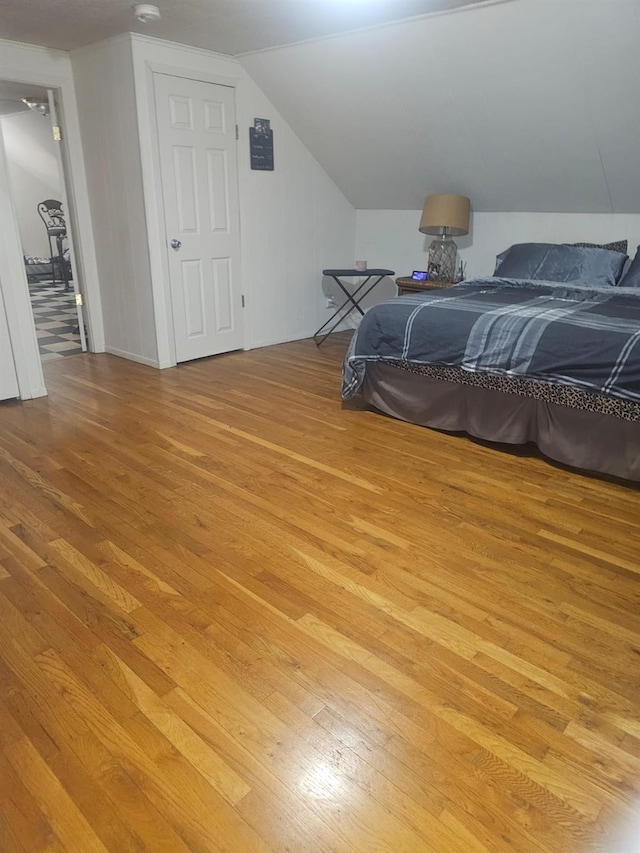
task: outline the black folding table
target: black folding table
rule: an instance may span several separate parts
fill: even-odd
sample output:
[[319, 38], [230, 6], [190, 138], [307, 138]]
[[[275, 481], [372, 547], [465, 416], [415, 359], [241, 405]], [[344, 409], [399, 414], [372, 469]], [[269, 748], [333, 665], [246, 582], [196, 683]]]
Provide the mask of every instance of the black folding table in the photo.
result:
[[[355, 308], [361, 315], [365, 315], [359, 303], [386, 277], [393, 277], [396, 272], [385, 269], [370, 269], [366, 270], [344, 269], [325, 269], [322, 274], [331, 278], [335, 281], [346, 297], [345, 301], [325, 323], [314, 333], [313, 338], [316, 345], [320, 346], [350, 312]], [[347, 289], [340, 278], [363, 277], [365, 278], [352, 293]], [[337, 318], [338, 318], [328, 331], [323, 331]]]

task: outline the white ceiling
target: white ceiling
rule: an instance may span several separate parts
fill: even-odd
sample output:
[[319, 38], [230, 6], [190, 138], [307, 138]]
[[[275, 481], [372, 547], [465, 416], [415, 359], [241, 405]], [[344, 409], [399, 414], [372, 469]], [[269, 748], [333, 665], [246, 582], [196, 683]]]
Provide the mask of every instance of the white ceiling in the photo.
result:
[[356, 208], [364, 209], [419, 209], [427, 193], [459, 192], [469, 196], [478, 211], [640, 212], [640, 0], [514, 0], [505, 4], [477, 7], [458, 14], [437, 16], [246, 56], [240, 60]]
[[[426, 194], [457, 191], [471, 197], [475, 211], [603, 212], [640, 213], [640, 0], [381, 0], [158, 0], [164, 14], [161, 22], [138, 31], [231, 54], [260, 50], [240, 57], [243, 65], [355, 207], [361, 209], [419, 209]], [[69, 49], [132, 28], [131, 0], [0, 0], [0, 36]], [[404, 20], [322, 38], [326, 34], [388, 21], [391, 17]], [[420, 12], [448, 11], [452, 13], [405, 19]]]
[[160, 8], [162, 16], [160, 22], [144, 25], [137, 23], [132, 10], [135, 0], [1, 0], [0, 5], [0, 38], [70, 50], [125, 32], [131, 31], [232, 55], [291, 43], [382, 23], [478, 3], [483, 0], [152, 0]]

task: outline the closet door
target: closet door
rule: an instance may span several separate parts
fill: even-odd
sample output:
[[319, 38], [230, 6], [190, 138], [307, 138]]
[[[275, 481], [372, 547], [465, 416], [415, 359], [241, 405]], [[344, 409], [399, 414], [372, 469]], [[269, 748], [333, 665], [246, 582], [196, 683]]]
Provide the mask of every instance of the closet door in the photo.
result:
[[238, 273], [240, 258], [240, 243], [234, 88], [159, 73], [154, 75], [156, 106], [174, 328], [177, 361], [181, 362], [239, 349], [243, 347], [242, 298]]
[[10, 341], [4, 303], [0, 292], [0, 400], [15, 398], [19, 396], [17, 380], [12, 350]]

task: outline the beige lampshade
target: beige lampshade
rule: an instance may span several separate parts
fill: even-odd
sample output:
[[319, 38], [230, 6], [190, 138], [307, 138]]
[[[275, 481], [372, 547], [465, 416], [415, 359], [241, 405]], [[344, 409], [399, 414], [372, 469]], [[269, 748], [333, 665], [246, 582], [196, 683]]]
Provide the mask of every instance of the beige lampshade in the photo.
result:
[[431, 195], [425, 199], [419, 231], [426, 234], [440, 235], [446, 227], [447, 236], [461, 236], [469, 233], [470, 208], [470, 199], [461, 195], [449, 194]]

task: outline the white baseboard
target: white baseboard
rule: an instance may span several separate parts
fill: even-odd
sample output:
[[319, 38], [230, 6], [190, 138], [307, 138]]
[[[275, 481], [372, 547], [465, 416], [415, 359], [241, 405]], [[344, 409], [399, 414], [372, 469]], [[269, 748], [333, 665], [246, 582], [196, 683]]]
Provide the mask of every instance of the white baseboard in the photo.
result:
[[37, 387], [30, 389], [28, 396], [22, 396], [18, 399], [25, 400], [38, 398], [49, 395], [45, 386], [37, 386]]
[[313, 335], [313, 331], [306, 331], [286, 335], [282, 337], [262, 339], [252, 342], [244, 347], [245, 350], [249, 350], [259, 348], [311, 338]]
[[[301, 340], [310, 339], [312, 338], [316, 329], [294, 333], [281, 337], [262, 339], [255, 341], [244, 347], [244, 351], [253, 349]], [[354, 331], [360, 323], [349, 324], [349, 323], [341, 322], [336, 329], [332, 330], [335, 332], [348, 331]]]
[[132, 353], [107, 345], [105, 347], [105, 352], [138, 363], [158, 369], [172, 366], [172, 365], [160, 363], [157, 359], [152, 359], [133, 353]]

